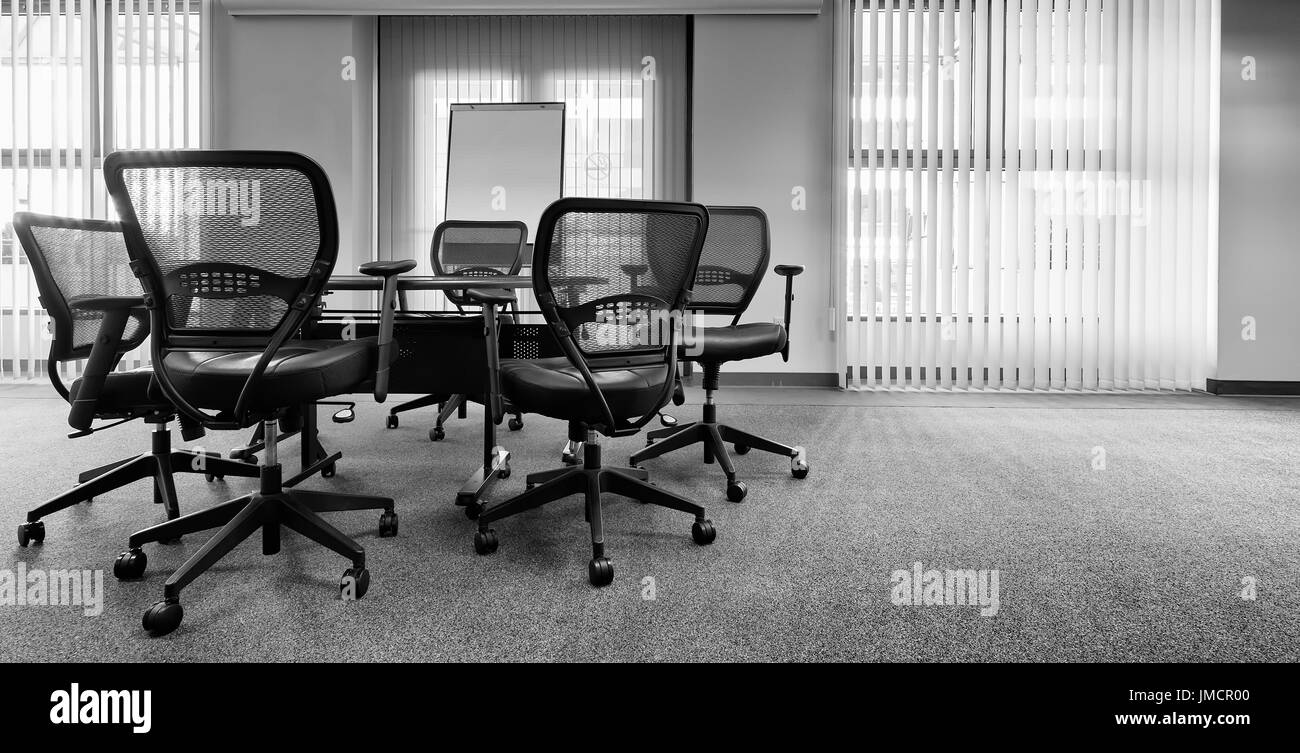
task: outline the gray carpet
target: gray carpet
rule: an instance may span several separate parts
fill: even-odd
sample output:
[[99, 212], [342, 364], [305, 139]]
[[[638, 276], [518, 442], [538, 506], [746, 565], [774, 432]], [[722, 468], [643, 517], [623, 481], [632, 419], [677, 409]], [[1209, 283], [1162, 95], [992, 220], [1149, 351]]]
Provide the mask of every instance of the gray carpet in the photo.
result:
[[[307, 487], [388, 493], [398, 500], [402, 533], [379, 540], [371, 513], [331, 515], [331, 521], [366, 546], [374, 583], [366, 599], [344, 603], [334, 595], [345, 561], [289, 533], [281, 555], [263, 558], [254, 539], [185, 591], [186, 621], [175, 634], [152, 640], [140, 630], [140, 612], [159, 598], [164, 577], [203, 544], [202, 534], [171, 546], [150, 546], [148, 575], [140, 582], [117, 583], [110, 566], [130, 532], [160, 519], [145, 482], [50, 517], [45, 545], [19, 550], [11, 537], [25, 510], [67, 487], [76, 472], [148, 446], [147, 427], [136, 424], [75, 441], [64, 438], [66, 406], [38, 385], [0, 388], [0, 422], [4, 451], [0, 567], [105, 569], [104, 614], [86, 618], [77, 607], [0, 606], [0, 660], [67, 661], [318, 660], [322, 661], [507, 660], [1296, 661], [1300, 656], [1300, 430], [1295, 401], [1156, 396], [880, 396], [813, 390], [727, 389], [721, 414], [731, 424], [807, 446], [814, 468], [804, 482], [790, 478], [787, 460], [755, 453], [736, 459], [750, 497], [738, 506], [725, 501], [721, 474], [691, 450], [649, 463], [655, 481], [705, 503], [719, 531], [715, 545], [700, 548], [690, 541], [690, 517], [609, 496], [605, 505], [607, 543], [617, 571], [613, 585], [595, 590], [585, 580], [590, 545], [577, 498], [495, 524], [502, 546], [489, 558], [472, 553], [473, 526], [451, 502], [478, 455], [477, 421], [452, 422], [442, 444], [426, 440], [430, 411], [405, 415], [400, 430], [384, 430], [380, 406], [362, 402], [355, 424], [323, 428], [326, 445], [346, 453], [335, 479], [312, 479]], [[998, 569], [1000, 610], [991, 618], [968, 606], [899, 606], [891, 603], [891, 573], [920, 560], [928, 569]], [[499, 501], [523, 489], [525, 473], [554, 466], [564, 432], [561, 423], [529, 416], [523, 433], [503, 433], [516, 473], [492, 494]], [[253, 488], [251, 479], [208, 484], [198, 475], [178, 477], [183, 510], [195, 510]], [[607, 442], [606, 458], [619, 461], [644, 441], [636, 437]], [[210, 434], [204, 446], [225, 451], [239, 438]], [[1258, 581], [1255, 600], [1240, 598], [1247, 575]], [[1094, 447], [1105, 448], [1105, 470], [1093, 469]], [[655, 600], [642, 598], [645, 577], [654, 578]], [[698, 412], [693, 404], [676, 410], [683, 421]]]

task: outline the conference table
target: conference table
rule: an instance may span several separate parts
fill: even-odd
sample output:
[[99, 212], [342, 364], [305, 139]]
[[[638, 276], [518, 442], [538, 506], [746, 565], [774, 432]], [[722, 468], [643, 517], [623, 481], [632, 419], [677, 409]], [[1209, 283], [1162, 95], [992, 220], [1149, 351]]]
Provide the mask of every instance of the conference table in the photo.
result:
[[[523, 275], [495, 276], [491, 278], [455, 276], [401, 275], [395, 278], [397, 291], [401, 305], [395, 313], [395, 329], [422, 330], [435, 333], [432, 337], [411, 338], [417, 342], [401, 349], [404, 353], [393, 367], [395, 372], [404, 360], [440, 363], [442, 369], [479, 369], [483, 364], [448, 357], [446, 352], [424, 352], [439, 349], [437, 330], [464, 326], [474, 320], [463, 315], [451, 316], [405, 310], [406, 293], [424, 291], [470, 290], [505, 290], [532, 289], [532, 277]], [[510, 476], [510, 452], [498, 443], [497, 427], [504, 416], [502, 400], [493, 372], [502, 344], [494, 307], [488, 306], [484, 309], [482, 329], [476, 332], [485, 346], [482, 352], [487, 369], [482, 369], [479, 389], [466, 393], [463, 386], [455, 389], [456, 393], [482, 395], [484, 407], [482, 462], [462, 485], [455, 503], [465, 508], [467, 516], [475, 519], [483, 507], [481, 498], [497, 480]], [[381, 292], [385, 283], [382, 277], [355, 275], [334, 275], [327, 284], [326, 294], [337, 292]], [[363, 317], [378, 318], [375, 310], [343, 310], [332, 312], [324, 306], [318, 322], [364, 321]], [[427, 384], [414, 392], [428, 394], [448, 392], [435, 384]], [[544, 326], [532, 324], [539, 335]], [[559, 355], [542, 350], [538, 355]], [[586, 278], [593, 283], [601, 282], [600, 278]], [[464, 357], [464, 347], [459, 351], [451, 350]]]
[[[546, 358], [564, 355], [548, 324], [499, 323], [493, 306], [485, 306], [481, 318], [459, 313], [410, 311], [404, 306], [407, 292], [470, 290], [512, 291], [533, 288], [531, 275], [505, 275], [491, 277], [404, 275], [395, 277], [399, 306], [394, 313], [394, 339], [400, 346], [390, 373], [390, 394], [461, 394], [483, 396], [484, 412], [481, 463], [461, 487], [455, 499], [470, 518], [476, 518], [483, 508], [482, 497], [497, 480], [510, 476], [510, 452], [498, 443], [497, 427], [504, 417], [504, 407], [495, 372], [503, 347], [511, 358]], [[378, 331], [379, 309], [330, 309], [327, 296], [337, 292], [383, 293], [383, 277], [356, 275], [331, 276], [322, 301], [304, 329], [303, 337], [330, 339], [367, 336]], [[328, 401], [301, 407], [301, 424], [287, 431], [281, 438], [301, 433], [300, 472], [283, 483], [289, 488], [317, 473], [330, 477], [342, 453], [329, 453], [319, 441], [317, 405], [340, 405], [349, 408], [334, 417], [337, 423], [352, 421], [351, 403]], [[608, 277], [575, 275], [552, 279], [572, 290], [607, 283]], [[231, 456], [249, 459], [264, 446], [260, 426], [247, 445], [231, 451]], [[646, 270], [638, 268], [623, 273], [640, 274]]]

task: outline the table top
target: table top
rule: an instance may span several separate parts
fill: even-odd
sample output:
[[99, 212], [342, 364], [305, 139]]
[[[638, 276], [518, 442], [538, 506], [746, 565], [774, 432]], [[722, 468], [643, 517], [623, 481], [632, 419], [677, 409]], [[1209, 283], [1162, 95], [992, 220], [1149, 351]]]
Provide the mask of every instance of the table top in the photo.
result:
[[[470, 288], [493, 289], [516, 289], [532, 287], [532, 276], [512, 275], [505, 275], [488, 278], [483, 277], [453, 276], [401, 275], [396, 278], [398, 290], [452, 290]], [[326, 290], [343, 291], [353, 291], [382, 290], [384, 278], [376, 276], [352, 275], [333, 275], [327, 283]]]
[[[398, 291], [456, 290], [469, 288], [490, 289], [512, 289], [531, 288], [533, 284], [532, 277], [524, 275], [505, 275], [489, 277], [409, 275], [400, 275], [396, 278]], [[377, 291], [383, 289], [383, 278], [378, 276], [356, 275], [333, 275], [328, 282], [325, 289], [335, 291]], [[607, 278], [595, 276], [574, 275], [552, 277], [553, 282], [572, 285], [600, 285], [608, 282]]]

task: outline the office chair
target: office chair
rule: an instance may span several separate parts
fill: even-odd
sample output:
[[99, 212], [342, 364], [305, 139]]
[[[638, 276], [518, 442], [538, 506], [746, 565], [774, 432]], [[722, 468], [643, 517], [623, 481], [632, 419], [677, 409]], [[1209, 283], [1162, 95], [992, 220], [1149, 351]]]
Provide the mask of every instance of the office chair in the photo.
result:
[[720, 368], [724, 362], [762, 357], [778, 353], [788, 362], [793, 278], [805, 270], [801, 265], [777, 265], [773, 271], [786, 278], [784, 325], [767, 322], [738, 324], [761, 283], [771, 252], [766, 214], [758, 207], [709, 207], [710, 224], [696, 275], [691, 309], [700, 313], [731, 315], [732, 323], [723, 327], [701, 327], [693, 329], [695, 342], [683, 343], [683, 358], [702, 365], [705, 396], [701, 421], [647, 432], [647, 446], [630, 457], [632, 466], [696, 443], [702, 443], [704, 463], [719, 463], [727, 478], [727, 498], [735, 503], [744, 500], [748, 487], [738, 479], [725, 443], [732, 443], [738, 455], [757, 449], [791, 458], [791, 474], [798, 479], [806, 478], [810, 467], [803, 447], [784, 445], [717, 422], [714, 392], [718, 389]]
[[[151, 383], [151, 369], [115, 372], [123, 355], [144, 343], [150, 333], [138, 282], [133, 278], [121, 229], [116, 222], [56, 217], [23, 212], [15, 215], [12, 224], [35, 277], [40, 303], [53, 321], [53, 335], [46, 368], [55, 390], [70, 404], [69, 422], [75, 439], [140, 418], [153, 426], [151, 450], [81, 473], [77, 485], [27, 513], [27, 522], [18, 526], [19, 546], [43, 543], [46, 533], [43, 517], [140, 480], [153, 479], [153, 502], [161, 505], [168, 519], [179, 517], [174, 472], [204, 473], [209, 481], [226, 476], [257, 476], [257, 466], [220, 458], [219, 453], [172, 449], [169, 424], [176, 416], [176, 410]], [[59, 364], [86, 359], [83, 374], [68, 387], [61, 382]], [[190, 424], [182, 428], [187, 441], [203, 437], [202, 427]], [[95, 419], [115, 421], [105, 426], [93, 427]]]
[[[517, 275], [523, 264], [527, 227], [525, 223], [516, 221], [465, 221], [449, 220], [437, 225], [430, 247], [431, 265], [435, 276], [459, 276], [489, 278], [494, 276]], [[441, 441], [445, 436], [444, 424], [454, 411], [463, 419], [466, 415], [466, 395], [427, 395], [398, 405], [391, 409], [385, 423], [390, 430], [399, 426], [398, 413], [436, 405], [439, 409], [435, 427], [428, 432], [431, 441]], [[465, 291], [447, 290], [446, 297], [461, 311], [477, 304], [468, 298]], [[522, 415], [516, 412], [509, 422], [509, 428], [515, 432], [523, 428]], [[518, 320], [517, 306], [511, 304], [514, 320]]]
[[[146, 478], [153, 480], [153, 500], [170, 520], [181, 514], [175, 492], [174, 472], [201, 473], [210, 481], [228, 476], [257, 476], [257, 466], [225, 459], [217, 453], [172, 449], [172, 433], [167, 425], [175, 418], [175, 408], [152, 386], [149, 368], [115, 372], [123, 356], [140, 345], [150, 334], [138, 283], [132, 275], [118, 222], [57, 217], [20, 212], [13, 216], [13, 228], [30, 264], [42, 306], [54, 325], [46, 370], [54, 389], [70, 404], [68, 423], [74, 430], [68, 437], [82, 437], [138, 419], [154, 426], [150, 451], [80, 473], [77, 485], [26, 514], [27, 522], [18, 525], [18, 547], [45, 542], [44, 517]], [[59, 364], [86, 359], [81, 378], [66, 387], [59, 375]], [[204, 431], [196, 424], [181, 427], [187, 441], [198, 440]], [[94, 428], [95, 419], [115, 422]]]
[[[504, 359], [499, 366], [500, 390], [518, 409], [567, 421], [570, 440], [584, 442], [584, 464], [529, 475], [525, 493], [479, 512], [474, 548], [482, 556], [498, 549], [498, 538], [490, 523], [571, 495], [583, 494], [593, 553], [587, 574], [595, 587], [610, 584], [614, 571], [604, 547], [601, 493], [611, 493], [693, 514], [692, 538], [700, 546], [713, 542], [717, 533], [701, 505], [648, 483], [645, 471], [602, 466], [598, 435], [617, 437], [635, 434], [668, 402], [674, 385], [677, 356], [675, 325], [688, 299], [691, 282], [709, 220], [705, 208], [695, 204], [568, 197], [548, 206], [539, 223], [532, 271], [535, 294], [543, 314], [565, 353], [565, 357], [533, 360]], [[658, 271], [653, 276], [642, 276], [635, 290], [628, 275], [616, 273], [621, 264], [646, 264], [653, 257]]]
[[[211, 429], [239, 430], [260, 422], [264, 425], [265, 452], [259, 470], [259, 491], [135, 533], [114, 572], [121, 577], [140, 577], [146, 565], [142, 544], [218, 527], [220, 531], [165, 581], [163, 599], [143, 614], [143, 627], [156, 636], [176, 630], [182, 619], [181, 590], [259, 529], [264, 555], [276, 554], [284, 526], [351, 560], [339, 587], [344, 599], [362, 598], [370, 585], [364, 549], [324, 520], [320, 512], [381, 510], [380, 536], [396, 535], [398, 522], [391, 498], [285, 489], [277, 455], [276, 422], [295, 406], [354, 391], [373, 377], [379, 395], [381, 341], [376, 338], [331, 341], [293, 339], [320, 297], [336, 261], [339, 238], [334, 200], [325, 172], [308, 157], [285, 152], [183, 150], [115, 152], [104, 160], [105, 181], [121, 218], [133, 270], [142, 284], [151, 326], [152, 363], [157, 385], [182, 414]], [[377, 274], [396, 274], [401, 267], [388, 262]]]

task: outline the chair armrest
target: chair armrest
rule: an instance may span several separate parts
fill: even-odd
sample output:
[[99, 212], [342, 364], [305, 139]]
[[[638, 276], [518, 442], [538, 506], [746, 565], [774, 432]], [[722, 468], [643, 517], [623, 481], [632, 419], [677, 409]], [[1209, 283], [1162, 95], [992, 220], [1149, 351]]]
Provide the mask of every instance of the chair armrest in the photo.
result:
[[127, 310], [144, 307], [144, 300], [142, 296], [85, 296], [72, 299], [67, 302], [71, 309], [107, 312], [118, 310]]
[[378, 403], [386, 402], [392, 356], [394, 319], [397, 302], [397, 276], [416, 267], [414, 259], [368, 262], [359, 266], [358, 271], [366, 275], [383, 277], [383, 286], [380, 304], [380, 323], [378, 337], [378, 360], [373, 395]]
[[81, 383], [76, 396], [71, 403], [68, 424], [79, 432], [88, 432], [95, 418], [98, 400], [107, 377], [114, 367], [119, 357], [118, 350], [131, 310], [143, 304], [143, 299], [138, 297], [89, 297], [70, 303], [71, 307], [86, 310], [102, 310], [104, 314], [81, 378]]
[[794, 300], [793, 289], [793, 278], [805, 272], [805, 265], [775, 265], [774, 270], [777, 274], [786, 277], [784, 312], [784, 320], [787, 338], [787, 342], [781, 351], [783, 361], [787, 363], [789, 359], [790, 337], [790, 329], [792, 309], [792, 304]]
[[472, 288], [465, 291], [466, 298], [474, 303], [489, 306], [493, 306], [513, 304], [518, 300], [516, 294], [510, 290], [490, 288]]
[[499, 329], [497, 308], [515, 304], [518, 298], [513, 291], [499, 288], [470, 288], [465, 291], [465, 298], [473, 303], [480, 305], [484, 324], [485, 339], [487, 346], [488, 383], [485, 392], [485, 408], [494, 424], [500, 424], [504, 418], [504, 402], [500, 387]]
[[374, 261], [361, 264], [358, 268], [358, 272], [363, 275], [383, 277], [387, 278], [410, 271], [417, 266], [417, 261], [409, 259], [404, 260]]

